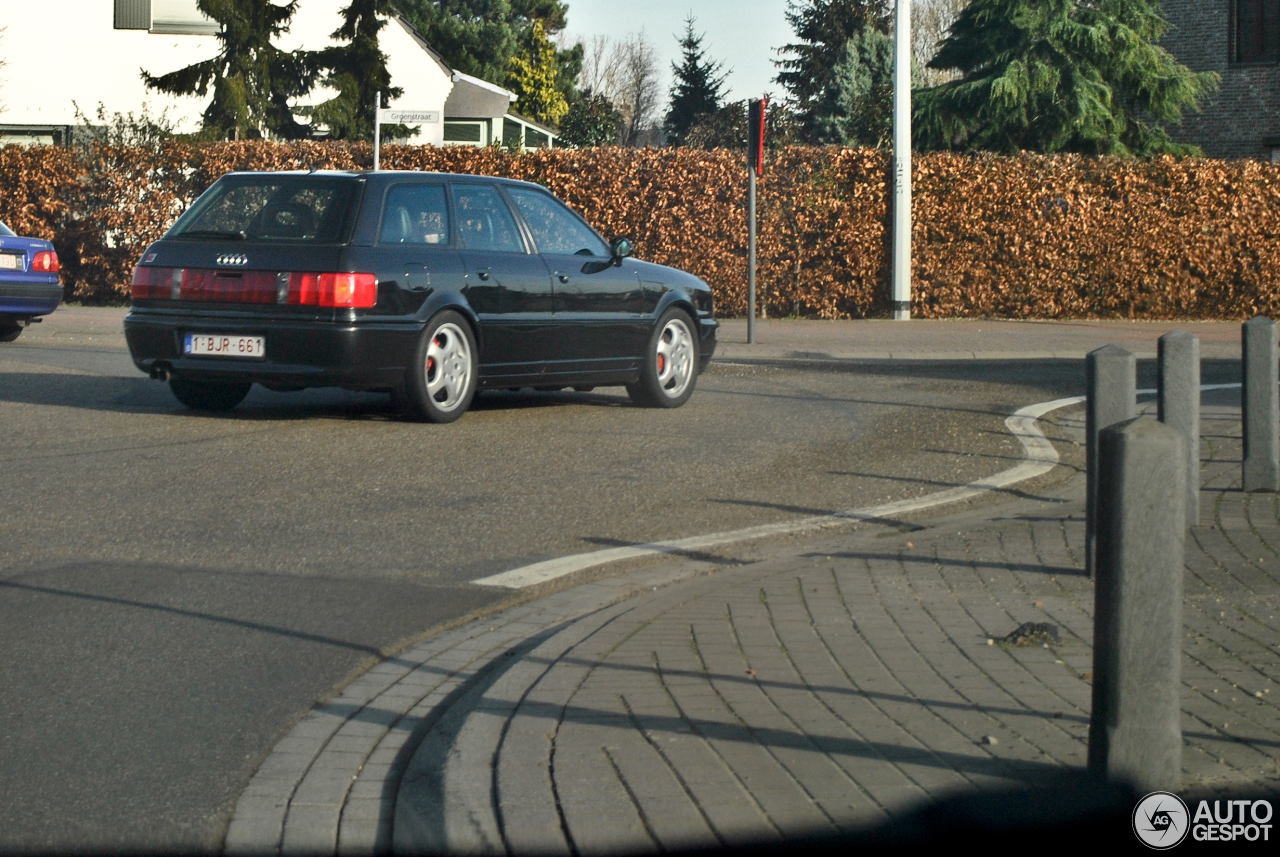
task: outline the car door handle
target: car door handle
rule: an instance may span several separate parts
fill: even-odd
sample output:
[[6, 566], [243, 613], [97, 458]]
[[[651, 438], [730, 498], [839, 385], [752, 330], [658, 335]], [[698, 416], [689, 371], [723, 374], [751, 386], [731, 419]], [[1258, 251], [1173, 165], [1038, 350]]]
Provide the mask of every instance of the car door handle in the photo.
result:
[[488, 281], [490, 278], [490, 271], [491, 270], [487, 269], [477, 271], [477, 274], [480, 280], [484, 281]]
[[566, 273], [556, 272], [555, 275], [561, 284], [566, 284], [570, 281], [570, 276]]

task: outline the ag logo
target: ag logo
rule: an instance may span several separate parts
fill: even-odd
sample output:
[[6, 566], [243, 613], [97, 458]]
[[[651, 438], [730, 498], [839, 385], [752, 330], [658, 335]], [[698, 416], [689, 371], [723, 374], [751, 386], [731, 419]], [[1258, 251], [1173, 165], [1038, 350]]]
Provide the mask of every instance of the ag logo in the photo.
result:
[[216, 259], [216, 265], [224, 267], [242, 267], [247, 265], [249, 260], [247, 256], [243, 254], [221, 254]]
[[1188, 833], [1190, 819], [1186, 805], [1177, 796], [1167, 792], [1157, 791], [1147, 795], [1139, 801], [1133, 813], [1132, 824], [1135, 834], [1146, 845], [1157, 850], [1167, 850], [1181, 843]]

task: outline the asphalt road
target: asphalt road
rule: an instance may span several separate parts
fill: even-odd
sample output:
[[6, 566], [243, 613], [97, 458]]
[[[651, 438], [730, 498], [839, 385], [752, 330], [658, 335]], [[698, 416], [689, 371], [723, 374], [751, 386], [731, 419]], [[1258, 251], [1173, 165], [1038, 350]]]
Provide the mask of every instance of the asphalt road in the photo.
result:
[[33, 334], [0, 349], [0, 693], [0, 848], [218, 848], [233, 804], [260, 759], [299, 716], [381, 655], [438, 626], [511, 597], [468, 581], [534, 561], [603, 547], [719, 531], [928, 493], [1003, 469], [1021, 454], [1002, 426], [1007, 413], [1029, 403], [1082, 391], [1081, 365], [1066, 361], [750, 365], [714, 363], [682, 410], [654, 411], [632, 407], [620, 388], [587, 394], [487, 393], [459, 423], [438, 427], [401, 421], [383, 396], [326, 390], [280, 395], [258, 389], [228, 417], [185, 412], [163, 385], [138, 374], [113, 336], [89, 337], [86, 345]]

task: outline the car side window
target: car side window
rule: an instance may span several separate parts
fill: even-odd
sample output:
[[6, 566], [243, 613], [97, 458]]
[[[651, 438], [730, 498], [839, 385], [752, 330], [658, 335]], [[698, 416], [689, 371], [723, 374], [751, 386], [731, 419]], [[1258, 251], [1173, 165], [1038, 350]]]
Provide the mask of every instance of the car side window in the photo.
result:
[[506, 252], [526, 252], [514, 218], [495, 186], [482, 184], [455, 184], [453, 189], [458, 232], [466, 249]]
[[527, 223], [540, 252], [548, 254], [610, 256], [610, 251], [598, 235], [569, 210], [563, 203], [546, 193], [528, 188], [516, 187], [507, 187], [507, 191]]
[[444, 184], [399, 184], [392, 187], [386, 196], [378, 238], [379, 243], [388, 244], [443, 245], [449, 243], [449, 231], [448, 214]]

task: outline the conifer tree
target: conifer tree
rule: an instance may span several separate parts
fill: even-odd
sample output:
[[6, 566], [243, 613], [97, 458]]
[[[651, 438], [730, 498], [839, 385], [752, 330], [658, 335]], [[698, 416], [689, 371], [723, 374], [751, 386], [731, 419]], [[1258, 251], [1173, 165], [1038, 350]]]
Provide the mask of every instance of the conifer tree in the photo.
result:
[[844, 56], [833, 70], [832, 78], [815, 109], [812, 126], [814, 143], [886, 148], [891, 144], [894, 55], [894, 45], [890, 36], [867, 27], [846, 42]]
[[[391, 87], [391, 76], [386, 65], [387, 56], [379, 49], [379, 33], [386, 25], [386, 17], [396, 12], [391, 0], [350, 0], [350, 5], [342, 9], [342, 25], [330, 37], [349, 43], [317, 52], [316, 61], [325, 71], [324, 84], [338, 92], [335, 97], [319, 105], [298, 111], [327, 128], [330, 138], [367, 141], [372, 138], [375, 105], [384, 104], [404, 93], [400, 87]], [[408, 136], [410, 130], [394, 125], [383, 132], [389, 137]]]
[[542, 21], [535, 21], [525, 53], [510, 57], [507, 84], [518, 97], [515, 108], [521, 114], [555, 128], [569, 111], [569, 105], [564, 95], [557, 87], [559, 71], [555, 47], [548, 41]]
[[172, 94], [205, 96], [212, 89], [212, 100], [203, 115], [204, 133], [236, 139], [269, 135], [291, 139], [308, 136], [309, 127], [296, 121], [290, 101], [309, 92], [320, 72], [313, 54], [305, 51], [283, 52], [271, 42], [286, 30], [297, 8], [298, 0], [279, 3], [268, 0], [196, 0], [200, 11], [221, 25], [217, 38], [221, 49], [216, 57], [155, 78], [143, 69], [142, 75], [147, 87]]
[[670, 105], [664, 121], [664, 128], [672, 145], [683, 145], [685, 136], [690, 128], [702, 118], [717, 111], [722, 105], [725, 75], [716, 76], [722, 67], [722, 63], [708, 60], [702, 45], [704, 35], [694, 33], [695, 20], [691, 14], [686, 20], [685, 32], [680, 41], [682, 60], [679, 66], [672, 62], [673, 82], [670, 92]]
[[1195, 152], [1194, 148], [1174, 143], [1163, 126], [1179, 122], [1185, 109], [1197, 109], [1201, 99], [1218, 85], [1216, 74], [1191, 72], [1157, 44], [1169, 26], [1160, 13], [1160, 0], [973, 0], [956, 21], [929, 67], [958, 72], [960, 78], [916, 94], [915, 133], [921, 147], [993, 150], [1138, 155]]
[[888, 0], [790, 0], [786, 16], [798, 40], [779, 49], [784, 58], [774, 62], [781, 69], [775, 79], [789, 93], [793, 107], [801, 122], [802, 136], [811, 141], [816, 139], [816, 128], [822, 102], [831, 87], [835, 68], [846, 56], [846, 44], [850, 38], [868, 28], [888, 34]]

